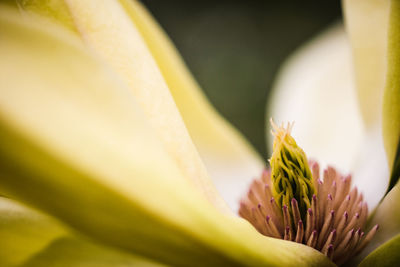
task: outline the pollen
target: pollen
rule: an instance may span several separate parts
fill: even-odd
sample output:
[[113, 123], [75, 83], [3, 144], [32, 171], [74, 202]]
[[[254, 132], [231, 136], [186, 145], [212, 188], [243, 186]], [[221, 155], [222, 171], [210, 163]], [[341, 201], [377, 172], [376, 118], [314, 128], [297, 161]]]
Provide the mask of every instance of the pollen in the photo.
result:
[[327, 167], [321, 178], [319, 164], [314, 161], [308, 161], [304, 152], [299, 148], [294, 140], [290, 135], [291, 125], [285, 127], [277, 127], [273, 124], [275, 137], [272, 157], [270, 161], [271, 168], [264, 170], [260, 178], [253, 181], [246, 196], [240, 201], [239, 215], [248, 221], [263, 235], [304, 244], [319, 250], [337, 264], [341, 265], [360, 252], [370, 241], [378, 229], [378, 225], [373, 226], [367, 234], [365, 228], [368, 215], [368, 208], [362, 194], [358, 192], [356, 187], [351, 188], [351, 175], [344, 176], [332, 167]]

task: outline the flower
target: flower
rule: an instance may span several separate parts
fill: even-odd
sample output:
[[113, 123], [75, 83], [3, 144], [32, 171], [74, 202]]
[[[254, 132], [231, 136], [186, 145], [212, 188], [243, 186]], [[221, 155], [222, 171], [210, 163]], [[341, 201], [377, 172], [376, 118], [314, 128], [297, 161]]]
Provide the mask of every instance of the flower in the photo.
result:
[[[249, 223], [232, 214], [210, 181], [197, 149], [209, 170], [215, 170], [217, 160], [242, 176], [250, 178], [262, 168], [262, 162], [234, 130], [218, 117], [203, 99], [170, 43], [142, 6], [134, 1], [61, 1], [17, 1], [22, 15], [9, 7], [2, 6], [0, 10], [0, 52], [1, 62], [0, 127], [1, 143], [0, 147], [1, 237], [0, 263], [7, 265], [103, 264], [114, 265], [155, 264], [139, 257], [144, 257], [160, 263], [182, 266], [262, 265], [281, 266], [334, 266], [329, 259], [312, 248], [291, 242], [261, 236]], [[386, 138], [397, 145], [396, 134]], [[383, 247], [372, 254], [372, 258], [381, 251]], [[397, 108], [394, 104], [388, 103], [388, 107]], [[19, 202], [34, 208], [23, 207]]]

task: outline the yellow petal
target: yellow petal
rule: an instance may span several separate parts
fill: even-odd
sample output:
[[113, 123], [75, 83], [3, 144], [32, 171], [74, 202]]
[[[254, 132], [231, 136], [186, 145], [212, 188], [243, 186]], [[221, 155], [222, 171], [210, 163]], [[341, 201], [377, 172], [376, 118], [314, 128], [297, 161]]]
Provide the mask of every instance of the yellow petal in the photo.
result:
[[400, 40], [399, 27], [398, 2], [387, 0], [369, 0], [365, 1], [355, 0], [344, 0], [346, 23], [352, 45], [360, 104], [366, 123], [369, 128], [375, 124], [382, 124], [383, 137], [387, 156], [388, 165], [392, 172], [392, 176], [389, 183], [388, 192], [397, 182], [399, 174], [394, 168], [395, 161], [400, 137], [400, 112], [399, 108], [400, 104], [399, 67], [400, 56], [398, 50], [398, 45]]
[[[184, 176], [203, 192], [210, 201], [223, 211], [230, 212], [225, 202], [216, 191], [215, 187], [211, 181], [185, 126], [164, 79], [142, 36], [121, 4], [117, 1], [81, 1], [77, 0], [41, 1], [21, 1], [22, 7], [34, 12], [42, 14], [57, 20], [68, 27], [70, 26], [70, 16], [83, 41], [89, 47], [114, 69], [129, 86], [147, 119], [158, 134], [164, 146], [175, 162]], [[69, 11], [69, 15], [57, 15], [65, 10], [64, 5]]]
[[75, 236], [70, 233], [59, 223], [50, 217], [23, 206], [12, 200], [0, 197], [0, 216], [1, 220], [0, 235], [0, 266], [23, 266], [27, 267], [38, 266], [143, 266], [162, 266], [148, 260], [117, 251], [91, 242]]
[[360, 267], [367, 267], [371, 266], [373, 267], [377, 266], [384, 267], [390, 267], [398, 265], [400, 258], [400, 253], [399, 255], [400, 247], [400, 235], [397, 235], [387, 242], [381, 246], [367, 257], [361, 262]]
[[63, 26], [67, 29], [76, 34], [78, 34], [78, 29], [77, 29], [67, 5], [64, 1], [52, 0], [27, 0], [29, 1], [21, 0], [13, 0], [16, 6], [20, 8], [21, 11], [29, 12], [29, 15], [35, 15], [39, 14], [48, 19], [47, 21], [42, 19], [41, 21], [35, 21], [41, 23], [45, 24], [52, 23], [57, 23]]
[[6, 198], [0, 197], [0, 266], [15, 266], [24, 262], [32, 256], [43, 249], [54, 240], [65, 235], [65, 231], [58, 225], [53, 223], [49, 220], [45, 220], [38, 214], [31, 210], [29, 210]]
[[386, 81], [383, 104], [383, 130], [385, 145], [389, 163], [392, 168], [392, 173], [388, 189], [388, 193], [385, 197], [380, 205], [378, 206], [373, 218], [372, 223], [376, 223], [381, 225], [380, 229], [373, 241], [367, 248], [366, 253], [369, 252], [394, 236], [400, 233], [400, 211], [399, 207], [400, 197], [400, 187], [398, 183], [400, 167], [399, 143], [400, 133], [400, 75], [400, 55], [398, 46], [400, 41], [400, 5], [399, 1], [391, 1], [390, 6], [389, 32], [388, 37], [388, 61]]
[[400, 36], [400, 5], [399, 1], [391, 1], [389, 27], [388, 36], [387, 71], [383, 102], [383, 135], [385, 143], [385, 147], [387, 154], [389, 166], [391, 167], [392, 175], [388, 190], [390, 190], [398, 181], [400, 174], [400, 148], [399, 144], [400, 136], [400, 54], [399, 50]]
[[10, 10], [3, 7], [0, 11], [0, 86], [0, 185], [3, 191], [17, 199], [51, 214], [73, 228], [100, 242], [171, 265], [198, 266], [248, 265], [257, 266], [334, 266], [325, 256], [311, 248], [294, 243], [261, 236], [247, 221], [222, 214], [196, 191], [183, 176], [165, 150], [163, 144], [151, 130], [137, 106], [131, 90], [110, 71], [83, 49], [78, 41], [58, 28], [44, 28], [30, 21], [24, 21]]
[[386, 58], [389, 9], [391, 0], [343, 0], [344, 14], [346, 28], [352, 48], [352, 53], [354, 68], [355, 80], [361, 111], [366, 127], [374, 127], [374, 124], [381, 122], [382, 99], [387, 65]]
[[261, 158], [239, 132], [234, 129], [214, 108], [208, 101], [197, 83], [189, 72], [178, 52], [170, 40], [145, 8], [139, 1], [121, 0], [122, 4], [142, 35], [156, 62], [168, 86], [193, 141], [196, 146], [205, 165], [218, 190], [232, 209], [237, 210], [240, 197], [243, 196], [248, 187], [248, 183], [255, 177], [259, 176], [265, 164]]
[[65, 237], [56, 240], [43, 250], [26, 261], [21, 267], [42, 267], [46, 266], [59, 267], [82, 266], [111, 267], [125, 267], [129, 266], [150, 267], [158, 267], [167, 266], [140, 257], [134, 256], [86, 241], [72, 237]]

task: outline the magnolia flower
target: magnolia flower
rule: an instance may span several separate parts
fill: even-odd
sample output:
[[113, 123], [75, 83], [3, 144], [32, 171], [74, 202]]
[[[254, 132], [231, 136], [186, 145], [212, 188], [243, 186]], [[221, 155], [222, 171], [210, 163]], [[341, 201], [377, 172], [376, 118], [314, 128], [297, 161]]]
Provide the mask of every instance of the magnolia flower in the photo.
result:
[[[0, 85], [0, 125], [1, 129], [0, 162], [0, 239], [0, 265], [9, 266], [133, 265], [224, 266], [248, 265], [259, 266], [335, 266], [325, 255], [305, 245], [263, 236], [247, 222], [234, 214], [240, 194], [230, 194], [238, 188], [245, 192], [250, 179], [261, 174], [264, 163], [236, 131], [229, 126], [207, 103], [182, 63], [174, 48], [144, 8], [135, 1], [29, 1], [17, 1], [19, 11], [2, 5], [0, 9]], [[389, 12], [392, 29], [389, 39], [388, 81], [385, 116], [391, 123], [384, 124], [390, 167], [395, 160], [393, 147], [397, 147], [399, 123], [396, 93], [396, 27], [398, 11], [397, 1], [392, 1]], [[385, 244], [365, 259], [364, 264], [396, 258], [392, 252], [398, 238]], [[219, 177], [216, 190], [209, 177]], [[393, 176], [390, 183], [392, 188], [398, 179]], [[376, 214], [385, 210], [378, 207]]]

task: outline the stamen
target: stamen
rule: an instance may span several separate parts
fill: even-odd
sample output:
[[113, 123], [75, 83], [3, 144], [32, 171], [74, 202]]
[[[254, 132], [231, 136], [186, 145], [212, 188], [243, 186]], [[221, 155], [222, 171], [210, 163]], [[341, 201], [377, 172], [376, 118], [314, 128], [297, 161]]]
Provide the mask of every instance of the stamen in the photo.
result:
[[346, 235], [344, 239], [343, 239], [341, 243], [338, 244], [337, 249], [336, 248], [337, 254], [338, 254], [344, 250], [347, 246], [349, 242], [353, 236], [354, 232], [354, 229], [351, 229]]
[[307, 220], [306, 233], [306, 238], [309, 238], [310, 235], [312, 230], [316, 227], [315, 226], [313, 223], [314, 222], [312, 209], [310, 209], [312, 208], [308, 209], [307, 215], [307, 219], [306, 222]]
[[337, 187], [337, 182], [335, 181], [332, 182], [332, 187], [329, 189], [328, 189], [330, 192], [329, 196], [330, 195], [332, 199], [336, 198], [336, 194], [338, 190]]
[[257, 205], [259, 211], [264, 218], [265, 216], [266, 218], [267, 214], [266, 208], [259, 203], [258, 206]]
[[332, 244], [331, 243], [328, 247], [328, 248], [325, 254], [328, 258], [332, 260], [333, 256], [334, 248]]
[[337, 223], [340, 219], [342, 214], [347, 210], [350, 200], [350, 195], [347, 195], [347, 197], [345, 199], [339, 207], [337, 213], [337, 215], [335, 219], [335, 223]]
[[300, 243], [302, 243], [303, 238], [304, 234], [304, 228], [303, 223], [300, 219], [298, 222], [297, 231], [296, 235], [295, 242]]
[[348, 219], [348, 215], [347, 211], [345, 211], [341, 219], [337, 225], [337, 228], [336, 228], [339, 233], [341, 233], [343, 230], [346, 224]]
[[359, 218], [359, 214], [357, 213], [356, 213], [345, 228], [344, 231], [345, 232], [346, 232], [355, 227], [356, 227], [356, 224]]
[[270, 216], [267, 216], [266, 219], [267, 224], [269, 227], [269, 228], [273, 234], [273, 237], [282, 238], [282, 237], [273, 221], [270, 218]]
[[271, 190], [270, 192], [270, 187], [267, 183], [264, 187], [265, 201], [267, 201], [271, 199], [272, 197]]
[[296, 199], [293, 198], [292, 201], [292, 211], [294, 223], [296, 223], [300, 221], [301, 220], [300, 213]]
[[330, 211], [332, 211], [333, 207], [333, 202], [334, 202], [333, 198], [331, 194], [328, 194], [328, 195], [325, 207], [325, 212], [322, 214], [324, 215], [324, 219], [326, 219], [329, 215]]
[[307, 242], [307, 245], [311, 247], [315, 248], [315, 247], [317, 240], [318, 235], [316, 230], [313, 230], [310, 237]]
[[332, 226], [334, 218], [334, 210], [331, 210], [330, 214], [328, 215], [328, 219], [326, 219], [320, 232], [318, 240], [318, 247], [321, 247], [328, 233]]
[[310, 161], [309, 163], [311, 169], [314, 185], [315, 188], [318, 188], [318, 184], [320, 176], [320, 171], [319, 164], [315, 161]]
[[286, 229], [287, 227], [291, 232], [291, 222], [290, 215], [288, 209], [288, 208], [285, 204], [282, 208], [283, 215], [284, 219], [284, 224]]
[[[270, 200], [270, 204], [272, 207], [273, 212], [271, 214], [276, 220], [276, 222], [281, 222], [283, 221], [283, 217], [282, 213], [277, 204], [274, 198], [272, 197]], [[279, 231], [282, 232], [283, 232], [283, 225], [279, 224], [278, 227]]]
[[322, 220], [319, 219], [319, 216], [320, 212], [318, 211], [317, 204], [317, 199], [316, 195], [313, 195], [312, 197], [311, 208], [313, 212], [314, 216], [313, 217], [313, 224], [315, 227], [318, 226], [318, 222]]
[[368, 208], [367, 203], [363, 202], [362, 205], [362, 207], [360, 216], [359, 220], [359, 224], [362, 224], [357, 226], [361, 227], [365, 222], [366, 222], [368, 214]]
[[286, 226], [285, 231], [284, 240], [292, 240], [292, 234], [291, 230], [289, 226]]
[[356, 201], [358, 196], [358, 192], [357, 187], [355, 187], [351, 190], [350, 194], [350, 198], [349, 207], [352, 207]]
[[336, 230], [334, 229], [335, 230], [331, 231], [322, 249], [321, 250], [321, 251], [323, 254], [325, 250], [326, 252], [328, 248], [331, 244], [333, 247], [334, 240], [335, 242], [336, 234]]
[[379, 225], [375, 225], [370, 231], [361, 243], [356, 251], [356, 254], [362, 251], [365, 247], [371, 240], [379, 228]]

